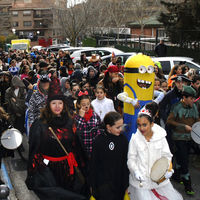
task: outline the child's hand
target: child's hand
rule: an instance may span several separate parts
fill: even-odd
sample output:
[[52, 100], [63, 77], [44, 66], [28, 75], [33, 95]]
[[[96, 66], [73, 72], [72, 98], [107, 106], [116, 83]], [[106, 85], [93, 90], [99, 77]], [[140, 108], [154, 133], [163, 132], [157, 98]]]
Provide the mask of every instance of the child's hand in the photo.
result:
[[82, 117], [84, 117], [85, 113], [85, 109], [84, 111], [82, 107], [79, 111], [79, 115]]

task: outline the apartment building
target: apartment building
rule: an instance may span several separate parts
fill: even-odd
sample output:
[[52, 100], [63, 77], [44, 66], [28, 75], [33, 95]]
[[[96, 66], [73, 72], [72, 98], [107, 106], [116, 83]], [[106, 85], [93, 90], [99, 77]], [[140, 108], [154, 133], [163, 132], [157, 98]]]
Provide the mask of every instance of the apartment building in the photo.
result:
[[67, 5], [66, 4], [66, 0], [14, 0], [10, 9], [11, 21], [11, 30], [12, 30], [14, 34], [18, 35], [19, 38], [29, 38], [33, 41], [37, 41], [42, 38], [45, 39], [52, 38], [56, 38], [62, 40], [62, 32], [60, 27], [58, 27], [54, 10], [57, 9], [62, 8]]
[[11, 28], [10, 17], [9, 9], [10, 9], [12, 5], [12, 1], [10, 0], [0, 0], [0, 35], [4, 36], [8, 36], [10, 32]]

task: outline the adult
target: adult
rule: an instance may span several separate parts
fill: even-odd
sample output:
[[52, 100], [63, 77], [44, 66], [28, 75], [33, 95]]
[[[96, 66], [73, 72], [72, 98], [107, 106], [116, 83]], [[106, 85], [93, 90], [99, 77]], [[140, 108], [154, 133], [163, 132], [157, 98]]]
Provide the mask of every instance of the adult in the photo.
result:
[[[29, 148], [28, 171], [26, 182], [29, 189], [31, 189], [37, 194], [40, 199], [55, 199], [60, 200], [73, 199], [82, 200], [86, 197], [75, 193], [80, 193], [81, 187], [76, 187], [76, 175], [75, 168], [77, 167], [81, 168], [84, 164], [80, 142], [78, 137], [73, 133], [73, 121], [68, 112], [67, 106], [64, 102], [64, 96], [61, 91], [59, 79], [54, 79], [51, 83], [48, 95], [47, 104], [41, 113], [41, 117], [33, 123], [30, 130], [29, 143]], [[68, 153], [68, 156], [61, 147], [57, 140], [61, 141], [60, 142]], [[50, 126], [55, 134], [55, 136], [49, 128]]]
[[164, 43], [164, 41], [162, 38], [159, 43], [155, 48], [155, 52], [158, 57], [165, 57], [167, 54], [167, 47]]
[[7, 109], [7, 111], [10, 116], [11, 121], [12, 125], [16, 128], [22, 133], [24, 133], [25, 129], [24, 131], [25, 112], [26, 108], [25, 101], [26, 93], [25, 86], [22, 81], [18, 76], [14, 76], [11, 81], [11, 87], [10, 87], [6, 90], [5, 97], [5, 102]]

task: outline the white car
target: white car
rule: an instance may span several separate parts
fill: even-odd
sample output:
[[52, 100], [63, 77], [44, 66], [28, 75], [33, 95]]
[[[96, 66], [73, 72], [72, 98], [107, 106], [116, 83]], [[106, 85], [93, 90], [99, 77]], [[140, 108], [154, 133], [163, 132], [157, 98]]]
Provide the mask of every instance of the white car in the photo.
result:
[[88, 60], [91, 58], [92, 54], [96, 54], [100, 56], [101, 57], [109, 55], [113, 53], [114, 51], [114, 54], [118, 54], [123, 53], [123, 52], [117, 49], [109, 47], [100, 47], [96, 48], [87, 49], [76, 51], [73, 53], [71, 55], [72, 58], [74, 63], [78, 60], [80, 60], [80, 57], [82, 53], [85, 53]]
[[184, 64], [188, 66], [188, 67], [192, 69], [196, 69], [200, 70], [200, 65], [197, 63], [193, 62], [193, 58], [185, 57], [152, 57], [152, 60], [155, 62], [159, 61], [161, 63], [162, 67], [162, 68], [164, 75], [168, 75], [171, 70], [172, 69], [174, 65], [179, 64], [181, 63], [179, 62], [184, 62]]
[[32, 49], [41, 50], [43, 47], [39, 45], [37, 46], [33, 46]]
[[[115, 54], [116, 57], [121, 57], [122, 65], [125, 65], [126, 60], [131, 56], [138, 54], [134, 52], [125, 52], [127, 53], [123, 53]], [[111, 59], [112, 55], [107, 55], [109, 56], [105, 56], [101, 58], [102, 63], [108, 65], [111, 61]]]
[[63, 48], [60, 50], [67, 51], [71, 54], [75, 52], [76, 51], [90, 49], [94, 47], [70, 47], [68, 48]]

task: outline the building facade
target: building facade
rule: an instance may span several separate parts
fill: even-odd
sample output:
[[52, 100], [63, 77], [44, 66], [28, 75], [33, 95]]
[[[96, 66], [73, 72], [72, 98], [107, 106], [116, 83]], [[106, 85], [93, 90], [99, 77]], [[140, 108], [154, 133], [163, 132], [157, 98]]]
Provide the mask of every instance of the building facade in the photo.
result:
[[[10, 23], [4, 23], [4, 26], [7, 26], [11, 34], [11, 31], [20, 38], [28, 38], [37, 44], [39, 40], [43, 39], [44, 40], [48, 40], [49, 38], [61, 40], [63, 39], [62, 33], [61, 29], [56, 22], [57, 21], [57, 17], [55, 14], [54, 10], [58, 9], [62, 9], [67, 6], [67, 0], [12, 0], [9, 5], [6, 13], [8, 14], [4, 16], [5, 20]], [[0, 9], [3, 5], [1, 0], [0, 1]], [[3, 1], [7, 2], [10, 0], [5, 0]]]
[[10, 13], [9, 11], [12, 6], [12, 1], [10, 0], [0, 0], [0, 34], [1, 36], [5, 36], [5, 37], [9, 35], [11, 28], [10, 17]]

